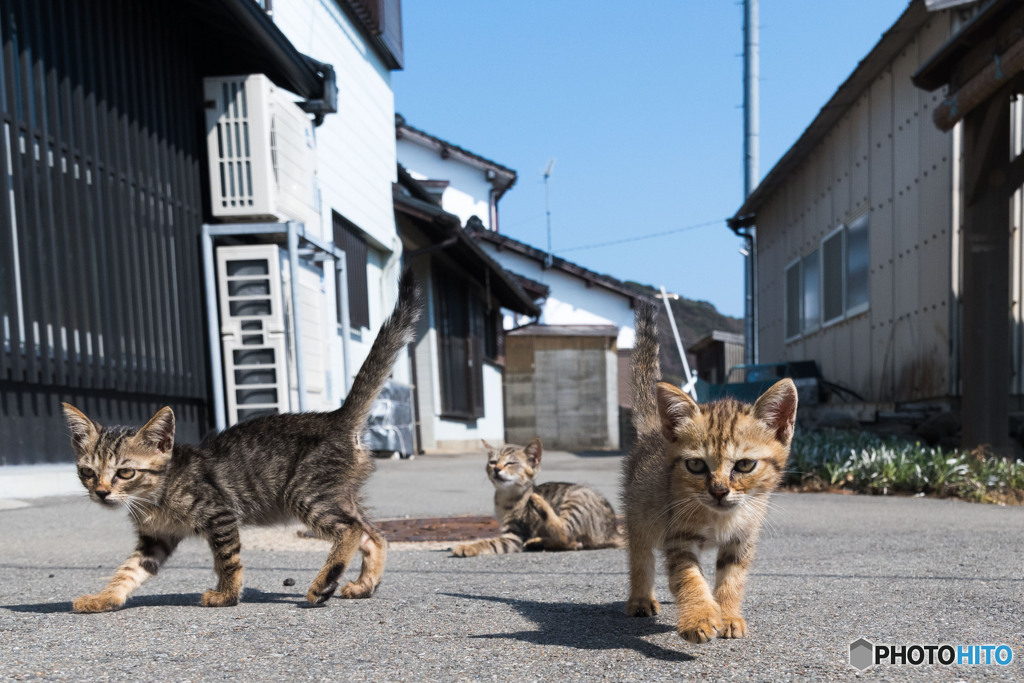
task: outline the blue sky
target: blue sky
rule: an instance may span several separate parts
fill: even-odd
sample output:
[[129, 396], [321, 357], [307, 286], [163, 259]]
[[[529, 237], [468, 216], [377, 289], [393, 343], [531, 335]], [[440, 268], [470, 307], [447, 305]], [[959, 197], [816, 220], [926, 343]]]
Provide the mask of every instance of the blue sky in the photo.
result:
[[[500, 232], [543, 249], [547, 242], [543, 171], [549, 159], [557, 159], [551, 181], [552, 251], [593, 270], [670, 289], [690, 298], [710, 301], [726, 314], [743, 316], [742, 244], [723, 223], [742, 203], [742, 4], [723, 0], [532, 0], [404, 0], [405, 70], [393, 74], [396, 108], [411, 125], [516, 170], [520, 179], [500, 202]], [[907, 0], [762, 0], [760, 7], [761, 80], [760, 175], [764, 176], [809, 124], [827, 100], [907, 6]], [[667, 231], [672, 234], [603, 247], [577, 248]]]

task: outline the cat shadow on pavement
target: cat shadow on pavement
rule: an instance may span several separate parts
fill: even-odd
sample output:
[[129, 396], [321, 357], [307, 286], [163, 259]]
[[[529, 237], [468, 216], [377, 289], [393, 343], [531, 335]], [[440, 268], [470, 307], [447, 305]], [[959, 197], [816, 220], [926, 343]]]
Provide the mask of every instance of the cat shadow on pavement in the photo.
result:
[[[201, 593], [170, 593], [132, 596], [126, 603], [115, 611], [127, 611], [135, 608], [161, 606], [194, 607], [205, 609], [211, 609], [201, 606]], [[251, 603], [298, 603], [303, 606], [306, 602], [304, 596], [288, 593], [272, 593], [246, 588], [243, 593], [240, 604]], [[32, 604], [10, 605], [0, 605], [0, 609], [23, 613], [61, 613], [73, 611], [71, 601]]]
[[[510, 606], [537, 626], [536, 630], [472, 636], [487, 639], [514, 639], [538, 645], [555, 645], [587, 650], [631, 649], [646, 657], [666, 661], [692, 661], [694, 657], [684, 652], [663, 647], [645, 640], [648, 636], [676, 631], [673, 626], [658, 622], [657, 618], [633, 618], [625, 614], [624, 603], [600, 604], [588, 604], [561, 602], [543, 602], [492, 596], [455, 593], [441, 593], [450, 597], [498, 603]], [[586, 624], [586, 628], [580, 628], [580, 624]]]

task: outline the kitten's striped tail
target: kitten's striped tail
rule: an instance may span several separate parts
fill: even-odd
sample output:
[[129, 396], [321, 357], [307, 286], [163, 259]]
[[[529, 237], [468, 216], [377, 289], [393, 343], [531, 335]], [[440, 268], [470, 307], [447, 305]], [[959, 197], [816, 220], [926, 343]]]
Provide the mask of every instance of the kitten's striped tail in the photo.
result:
[[352, 433], [356, 439], [361, 434], [373, 403], [392, 371], [393, 366], [400, 353], [414, 338], [415, 324], [421, 313], [421, 300], [420, 289], [410, 271], [406, 270], [399, 279], [398, 297], [394, 310], [381, 327], [368, 355], [358, 372], [343, 404], [335, 413], [353, 428]]
[[632, 421], [638, 435], [644, 435], [661, 430], [654, 390], [655, 384], [661, 377], [659, 358], [659, 346], [657, 324], [657, 307], [650, 301], [641, 301], [636, 305], [635, 316], [635, 345], [631, 359], [633, 404]]

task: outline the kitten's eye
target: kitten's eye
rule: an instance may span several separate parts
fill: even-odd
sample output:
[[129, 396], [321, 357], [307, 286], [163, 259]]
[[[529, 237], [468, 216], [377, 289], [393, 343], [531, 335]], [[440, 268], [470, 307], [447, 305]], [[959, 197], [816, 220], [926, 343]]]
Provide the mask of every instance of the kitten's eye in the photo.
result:
[[703, 459], [697, 458], [690, 458], [685, 461], [685, 465], [690, 472], [694, 474], [701, 474], [706, 472], [708, 468], [706, 463]]
[[735, 463], [734, 468], [737, 471], [741, 473], [750, 473], [755, 467], [758, 461], [751, 459], [741, 459]]
[[130, 479], [134, 477], [136, 473], [136, 469], [126, 468], [120, 469], [116, 472], [118, 478], [126, 480]]
[[91, 479], [95, 477], [95, 472], [90, 468], [82, 466], [84, 467], [79, 467], [79, 475], [84, 478]]

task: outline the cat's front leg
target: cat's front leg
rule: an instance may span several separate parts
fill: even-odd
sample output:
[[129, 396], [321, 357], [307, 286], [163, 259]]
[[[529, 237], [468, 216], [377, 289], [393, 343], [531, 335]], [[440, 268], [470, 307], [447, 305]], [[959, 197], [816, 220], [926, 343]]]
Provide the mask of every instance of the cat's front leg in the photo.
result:
[[665, 552], [668, 571], [670, 588], [676, 600], [678, 611], [677, 631], [682, 638], [693, 643], [705, 643], [723, 631], [723, 624], [721, 610], [713, 595], [703, 574], [699, 562], [699, 538], [684, 534], [680, 534], [666, 542]]
[[627, 614], [634, 617], [645, 617], [657, 615], [660, 608], [654, 592], [655, 574], [655, 560], [654, 549], [649, 542], [649, 538], [646, 534], [638, 532], [630, 534], [630, 541], [628, 545], [629, 557], [629, 569], [630, 591], [626, 606]]
[[237, 605], [241, 594], [243, 571], [240, 555], [241, 548], [238, 525], [234, 515], [222, 514], [213, 517], [210, 527], [204, 532], [213, 555], [218, 582], [217, 588], [205, 591], [201, 600], [203, 606], [222, 607]]
[[109, 611], [116, 609], [124, 604], [131, 593], [150, 577], [157, 574], [160, 567], [176, 548], [181, 539], [177, 537], [170, 537], [141, 534], [135, 551], [117, 570], [107, 586], [99, 594], [79, 596], [73, 603], [74, 612], [91, 613]]
[[714, 595], [721, 609], [723, 628], [719, 635], [724, 638], [743, 638], [747, 632], [747, 626], [742, 614], [742, 604], [747, 574], [754, 554], [755, 544], [754, 539], [727, 543], [719, 548], [716, 563], [716, 578]]

